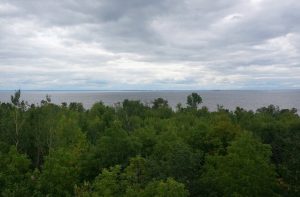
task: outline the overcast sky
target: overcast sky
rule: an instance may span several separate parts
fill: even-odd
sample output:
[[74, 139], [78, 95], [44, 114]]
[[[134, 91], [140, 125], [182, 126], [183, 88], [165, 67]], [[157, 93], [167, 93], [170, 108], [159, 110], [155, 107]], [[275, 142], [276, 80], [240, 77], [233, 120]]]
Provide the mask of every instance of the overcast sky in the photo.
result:
[[300, 89], [300, 0], [84, 0], [0, 0], [0, 89], [97, 89], [102, 90], [155, 89], [294, 89]]

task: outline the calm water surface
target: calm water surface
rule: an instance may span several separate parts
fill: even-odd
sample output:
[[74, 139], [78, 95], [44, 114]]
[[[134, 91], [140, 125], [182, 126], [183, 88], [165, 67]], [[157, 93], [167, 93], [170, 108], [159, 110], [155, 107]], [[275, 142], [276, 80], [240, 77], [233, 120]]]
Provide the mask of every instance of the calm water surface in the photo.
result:
[[[281, 108], [296, 108], [300, 112], [300, 90], [292, 90], [252, 91], [223, 90], [221, 91], [22, 91], [22, 99], [34, 104], [40, 103], [41, 100], [44, 99], [46, 94], [50, 95], [53, 103], [60, 104], [63, 102], [82, 102], [85, 108], [90, 108], [96, 101], [102, 101], [108, 105], [113, 105], [116, 103], [121, 102], [125, 99], [135, 100], [139, 100], [145, 103], [150, 103], [156, 98], [161, 97], [169, 101], [169, 105], [174, 107], [179, 103], [185, 104], [187, 95], [188, 95], [192, 92], [196, 92], [200, 94], [203, 99], [203, 105], [207, 106], [212, 111], [217, 109], [217, 105], [222, 105], [226, 108], [232, 110], [239, 106], [249, 110], [255, 110], [258, 108], [272, 104], [279, 106]], [[0, 102], [10, 102], [10, 97], [15, 91], [0, 91]]]

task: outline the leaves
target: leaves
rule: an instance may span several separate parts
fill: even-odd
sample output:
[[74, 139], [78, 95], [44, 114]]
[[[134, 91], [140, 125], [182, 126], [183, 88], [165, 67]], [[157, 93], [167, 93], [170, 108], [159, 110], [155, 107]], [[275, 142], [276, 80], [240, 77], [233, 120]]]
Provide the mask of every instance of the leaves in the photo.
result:
[[193, 93], [187, 97], [187, 107], [179, 106], [177, 112], [171, 109], [166, 100], [159, 98], [153, 101], [152, 108], [139, 101], [127, 100], [113, 107], [107, 106], [100, 102], [94, 104], [91, 109], [84, 109], [82, 103], [74, 103], [59, 105], [52, 104], [49, 96], [39, 105], [27, 106], [25, 102], [20, 101], [21, 95], [19, 91], [12, 98], [12, 103], [0, 103], [0, 196], [76, 196], [89, 197], [94, 196], [145, 197], [226, 196], [299, 196], [300, 132], [300, 118], [294, 109], [280, 109], [274, 106], [265, 107], [254, 112], [239, 108], [232, 112], [220, 106], [217, 112], [211, 112], [205, 107], [197, 109], [202, 100], [200, 95]]

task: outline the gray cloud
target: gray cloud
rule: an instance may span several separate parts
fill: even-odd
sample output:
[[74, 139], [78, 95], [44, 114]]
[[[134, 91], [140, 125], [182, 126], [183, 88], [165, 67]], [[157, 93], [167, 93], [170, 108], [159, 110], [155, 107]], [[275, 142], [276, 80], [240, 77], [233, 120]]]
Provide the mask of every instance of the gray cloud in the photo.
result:
[[152, 1], [140, 0], [89, 0], [85, 1], [73, 0], [26, 0], [0, 0], [0, 89], [140, 89], [247, 89], [300, 88], [300, 31], [298, 23], [300, 19], [300, 2], [296, 0], [218, 0], [214, 1], [206, 0], [156, 0]]

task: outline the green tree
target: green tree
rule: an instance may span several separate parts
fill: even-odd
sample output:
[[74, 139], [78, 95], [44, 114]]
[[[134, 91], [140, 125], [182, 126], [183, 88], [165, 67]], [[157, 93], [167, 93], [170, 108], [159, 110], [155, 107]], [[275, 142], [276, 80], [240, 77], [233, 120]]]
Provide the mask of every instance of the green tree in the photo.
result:
[[31, 159], [35, 168], [40, 168], [44, 160], [44, 156], [48, 154], [49, 149], [53, 148], [54, 134], [58, 123], [61, 116], [60, 109], [59, 107], [49, 103], [41, 106], [31, 106], [26, 112], [26, 117], [24, 125], [23, 124], [22, 140], [20, 143], [20, 147], [22, 151], [26, 152]]
[[14, 135], [15, 145], [18, 151], [18, 147], [20, 142], [21, 129], [24, 123], [24, 119], [23, 114], [25, 113], [23, 113], [25, 109], [25, 103], [24, 101], [20, 101], [21, 93], [21, 91], [19, 90], [15, 92], [14, 96], [11, 96], [11, 102], [12, 102], [14, 106], [14, 111], [13, 109], [12, 113], [14, 124], [15, 130], [14, 128], [15, 137]]
[[261, 108], [254, 112], [239, 108], [232, 112], [219, 105], [217, 112], [209, 112], [207, 108], [197, 109], [202, 100], [196, 92], [187, 97], [187, 109], [180, 106], [176, 112], [168, 105], [167, 101], [161, 98], [154, 100], [152, 107], [141, 102], [127, 100], [115, 106], [107, 106], [100, 102], [94, 104], [92, 108], [85, 110], [81, 103], [76, 103], [57, 105], [52, 103], [49, 95], [38, 105], [27, 105], [21, 98], [21, 92], [17, 90], [11, 98], [11, 103], [0, 103], [0, 196], [76, 196], [80, 197], [103, 196], [133, 197], [204, 196], [277, 196], [299, 196], [300, 186], [300, 142], [300, 118], [295, 109], [281, 109], [272, 105]]
[[124, 130], [115, 128], [116, 129], [108, 129], [105, 134], [98, 140], [95, 146], [91, 146], [89, 152], [82, 158], [81, 163], [83, 169], [83, 178], [88, 180], [92, 179], [100, 173], [103, 168], [108, 168], [119, 164], [122, 165], [126, 165], [128, 162], [130, 157], [136, 156], [140, 151], [141, 144], [136, 138], [129, 136]]
[[197, 109], [198, 105], [202, 103], [202, 99], [200, 95], [194, 92], [195, 93], [193, 93], [189, 95], [188, 95], [187, 99], [187, 103], [188, 107], [189, 107], [193, 109]]
[[124, 194], [125, 190], [120, 183], [121, 175], [121, 167], [118, 165], [107, 169], [103, 169], [102, 173], [96, 177], [94, 182], [93, 185], [93, 191], [94, 191], [92, 196], [106, 197], [110, 197], [123, 196], [122, 194]]
[[289, 132], [284, 135], [286, 136], [280, 136], [282, 140], [276, 140], [277, 143], [272, 142], [273, 149], [280, 153], [281, 157], [281, 161], [278, 165], [278, 172], [281, 176], [280, 183], [283, 188], [287, 190], [286, 195], [291, 196], [300, 196], [300, 142], [299, 144], [300, 138], [300, 121], [296, 121], [290, 125]]
[[270, 163], [271, 149], [269, 145], [264, 145], [248, 133], [245, 133], [232, 143], [232, 144], [228, 149], [228, 154], [224, 156], [220, 156], [216, 155], [208, 157], [205, 166], [205, 172], [201, 178], [202, 186], [207, 196], [277, 196], [276, 192], [276, 176], [273, 165]]
[[173, 132], [170, 131], [163, 134], [158, 138], [160, 138], [158, 142], [155, 146], [152, 154], [150, 157], [151, 170], [152, 176], [157, 177], [160, 179], [165, 179], [169, 177], [173, 177], [181, 182], [186, 183], [191, 182], [195, 174], [195, 171], [199, 170], [201, 163], [202, 153], [199, 151], [193, 151], [189, 145], [185, 143], [182, 139]]
[[184, 184], [178, 182], [171, 178], [169, 178], [165, 181], [155, 181], [148, 184], [141, 196], [146, 197], [154, 197], [152, 196], [159, 197], [187, 197], [189, 194], [184, 185]]
[[130, 159], [130, 163], [126, 168], [124, 171], [124, 172], [123, 176], [126, 181], [127, 185], [130, 185], [134, 187], [144, 187], [149, 180], [150, 178], [149, 170], [149, 166], [147, 163], [146, 159], [142, 158], [144, 157], [137, 156]]
[[79, 176], [80, 168], [78, 164], [79, 155], [78, 155], [72, 151], [65, 149], [58, 149], [50, 152], [50, 155], [46, 157], [46, 159], [41, 171], [41, 172], [37, 186], [38, 194], [44, 196], [54, 196], [52, 197], [61, 196], [74, 196], [74, 188], [79, 182]]
[[18, 153], [15, 146], [12, 146], [9, 151], [10, 152], [5, 153], [0, 151], [0, 191], [1, 196], [13, 196], [17, 197], [30, 196], [32, 187], [34, 183], [34, 179], [31, 175], [30, 167], [30, 161], [25, 155]]
[[153, 104], [152, 108], [155, 109], [168, 107], [168, 101], [163, 99], [164, 98], [158, 98], [153, 101]]

